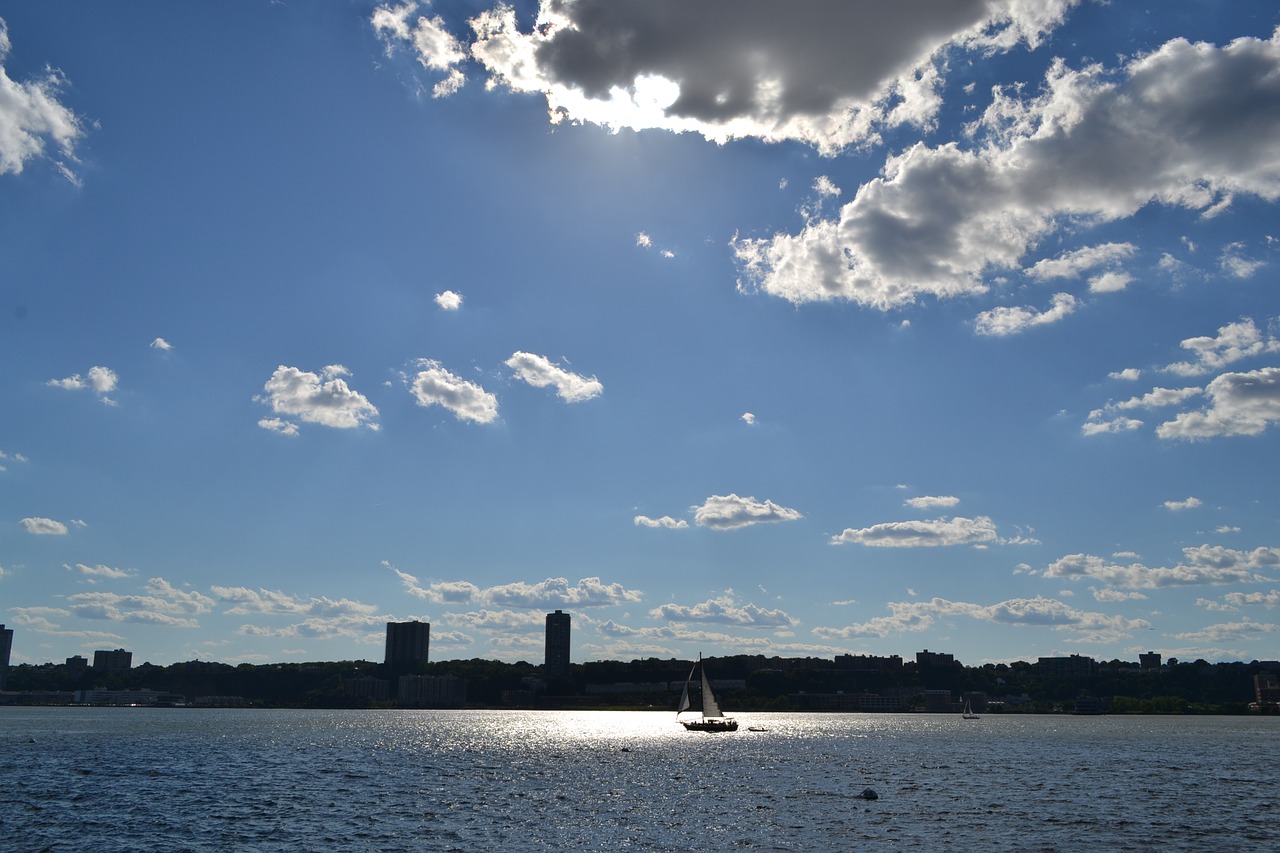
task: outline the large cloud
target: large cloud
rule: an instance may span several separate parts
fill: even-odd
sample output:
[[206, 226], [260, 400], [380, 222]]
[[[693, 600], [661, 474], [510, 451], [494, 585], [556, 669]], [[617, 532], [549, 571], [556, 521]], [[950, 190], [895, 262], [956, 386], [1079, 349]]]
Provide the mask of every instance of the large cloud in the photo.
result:
[[[694, 131], [719, 142], [736, 137], [803, 140], [829, 152], [874, 135], [878, 126], [931, 123], [939, 107], [939, 51], [950, 44], [1005, 50], [1021, 40], [1033, 45], [1059, 22], [1074, 0], [1027, 3], [1020, 0], [920, 0], [911, 4], [850, 3], [845, 0], [809, 0], [800, 4], [758, 0], [543, 0], [531, 32], [520, 32], [513, 9], [502, 5], [473, 19], [470, 55], [488, 71], [490, 84], [545, 96], [552, 121], [587, 121], [607, 126]], [[410, 19], [417, 5], [378, 8], [371, 22], [390, 47], [408, 44], [423, 65], [442, 74], [434, 93], [454, 92], [462, 83], [461, 53], [439, 17]]]
[[[59, 101], [58, 96], [66, 81], [59, 71], [47, 67], [43, 77], [25, 82], [12, 80], [0, 64], [0, 174], [20, 174], [28, 162], [34, 159], [51, 155], [50, 147], [56, 150], [54, 166], [73, 183], [77, 180], [70, 164], [76, 163], [75, 146], [83, 135], [82, 120]], [[7, 25], [0, 18], [0, 63], [7, 59], [11, 49]]]
[[941, 298], [986, 292], [985, 273], [1016, 268], [1032, 245], [1067, 221], [1087, 224], [1125, 218], [1152, 202], [1203, 210], [1225, 203], [1234, 194], [1251, 194], [1270, 200], [1280, 197], [1280, 156], [1273, 141], [1280, 135], [1280, 29], [1271, 39], [1241, 38], [1224, 47], [1175, 40], [1128, 64], [1118, 76], [1096, 66], [1074, 71], [1057, 61], [1047, 76], [1043, 95], [1026, 101], [1001, 93], [974, 127], [986, 146], [966, 151], [954, 142], [934, 148], [918, 144], [886, 162], [882, 176], [864, 185], [836, 220], [811, 221], [800, 233], [733, 241], [746, 290], [758, 289], [793, 302], [845, 300], [886, 310], [926, 295]]
[[[342, 365], [329, 365], [319, 374], [280, 364], [264, 386], [264, 394], [255, 396], [255, 400], [269, 405], [274, 413], [297, 417], [304, 422], [345, 429], [363, 426], [376, 431], [379, 427], [374, 420], [378, 414], [378, 409], [361, 394], [350, 388], [344, 377], [350, 374]], [[296, 433], [296, 425], [276, 419], [265, 419], [258, 424], [264, 428], [290, 434]]]

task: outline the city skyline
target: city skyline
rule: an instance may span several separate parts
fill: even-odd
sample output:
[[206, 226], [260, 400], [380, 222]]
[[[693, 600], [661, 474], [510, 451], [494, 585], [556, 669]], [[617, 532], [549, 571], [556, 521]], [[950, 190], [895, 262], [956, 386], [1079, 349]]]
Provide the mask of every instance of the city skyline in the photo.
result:
[[942, 648], [969, 664], [1072, 655], [1130, 660], [1151, 649], [1182, 660], [1273, 660], [1280, 635], [1280, 515], [1270, 460], [1280, 454], [1280, 313], [1275, 296], [1280, 240], [1280, 11], [1272, 4], [961, 1], [900, 6], [611, 0], [307, 5], [188, 3], [166, 11], [58, 1], [0, 5], [0, 390], [0, 620], [15, 630], [14, 665], [121, 647], [150, 662], [377, 659], [390, 623], [431, 623], [431, 659], [542, 660], [549, 611], [572, 614], [572, 661], [764, 654], [798, 658]]

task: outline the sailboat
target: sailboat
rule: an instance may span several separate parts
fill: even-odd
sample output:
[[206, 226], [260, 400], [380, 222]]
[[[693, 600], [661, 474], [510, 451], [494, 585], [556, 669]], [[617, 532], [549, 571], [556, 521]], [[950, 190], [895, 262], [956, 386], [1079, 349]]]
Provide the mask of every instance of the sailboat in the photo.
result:
[[974, 720], [979, 719], [979, 715], [972, 711], [969, 699], [966, 698], [964, 704], [962, 714], [962, 718], [966, 720]]
[[[736, 731], [738, 727], [737, 720], [724, 716], [714, 696], [700, 654], [698, 660], [694, 665], [685, 683], [677, 710], [677, 718], [687, 730], [713, 732]], [[691, 709], [690, 690], [695, 670], [699, 672], [701, 680], [701, 718], [679, 720], [680, 714]]]

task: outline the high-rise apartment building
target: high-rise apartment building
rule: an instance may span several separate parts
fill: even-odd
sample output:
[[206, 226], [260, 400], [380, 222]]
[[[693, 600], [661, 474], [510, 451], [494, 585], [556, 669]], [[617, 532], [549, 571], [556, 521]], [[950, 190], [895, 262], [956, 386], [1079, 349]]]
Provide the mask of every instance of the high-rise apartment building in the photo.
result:
[[545, 675], [548, 680], [563, 679], [568, 678], [570, 667], [571, 614], [557, 610], [546, 615], [545, 656]]
[[406, 622], [388, 622], [386, 628], [385, 664], [393, 669], [405, 669], [428, 662], [429, 653], [430, 623], [415, 621]]
[[12, 645], [13, 633], [13, 629], [8, 629], [0, 622], [0, 689], [4, 689], [10, 658]]
[[122, 649], [115, 650], [94, 650], [93, 670], [99, 673], [108, 674], [118, 672], [125, 672], [131, 669], [132, 663], [132, 652]]

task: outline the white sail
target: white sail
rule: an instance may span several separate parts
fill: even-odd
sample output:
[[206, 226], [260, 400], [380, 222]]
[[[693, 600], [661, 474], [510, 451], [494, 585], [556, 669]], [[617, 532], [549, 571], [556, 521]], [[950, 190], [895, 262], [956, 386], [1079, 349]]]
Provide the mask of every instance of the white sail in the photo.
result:
[[686, 680], [678, 706], [677, 711], [677, 716], [691, 707], [690, 696], [690, 685], [692, 681], [694, 669], [697, 669], [697, 663], [695, 663]]
[[702, 712], [704, 717], [722, 717], [723, 714], [712, 692], [709, 681], [703, 668], [701, 675], [702, 702], [703, 708]]

